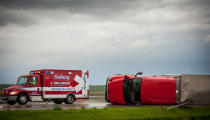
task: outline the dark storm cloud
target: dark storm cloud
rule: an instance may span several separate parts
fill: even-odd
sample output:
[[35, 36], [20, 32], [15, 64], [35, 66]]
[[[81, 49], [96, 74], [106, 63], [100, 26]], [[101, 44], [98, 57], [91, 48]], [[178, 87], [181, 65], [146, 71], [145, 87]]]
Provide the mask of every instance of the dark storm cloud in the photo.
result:
[[47, 68], [58, 69], [89, 69], [91, 74], [91, 84], [104, 84], [105, 78], [109, 75], [116, 73], [135, 73], [138, 71], [142, 71], [146, 74], [191, 73], [189, 74], [210, 74], [210, 58], [209, 54], [210, 50], [210, 0], [0, 0], [0, 56], [1, 60], [0, 65], [0, 83], [15, 83], [16, 77], [33, 69]]
[[88, 11], [88, 10], [97, 8], [98, 9], [107, 9], [105, 10], [114, 9], [119, 9], [127, 7], [136, 3], [136, 0], [113, 0], [115, 1], [111, 0], [1, 0], [0, 2], [0, 6], [5, 8], [14, 9], [52, 9], [67, 9], [75, 11]]
[[[210, 17], [210, 0], [187, 0], [177, 1], [173, 2], [169, 0], [163, 0], [159, 3], [164, 7], [167, 6], [172, 8], [175, 7], [180, 10], [187, 12], [189, 12], [193, 15], [195, 15], [201, 17]], [[196, 17], [195, 19], [197, 19]]]
[[34, 19], [31, 15], [30, 15], [22, 13], [22, 15], [20, 12], [7, 10], [5, 9], [0, 9], [1, 13], [0, 11], [0, 26], [4, 26], [10, 23], [14, 23], [22, 25], [28, 25], [36, 23], [35, 17]]
[[[183, 0], [180, 2], [175, 2], [168, 0], [154, 0], [150, 1], [144, 0], [0, 0], [0, 9], [1, 11], [0, 16], [1, 14], [0, 21], [0, 26], [2, 26], [6, 25], [10, 23], [21, 24], [33, 24], [37, 22], [42, 19], [40, 16], [34, 16], [33, 18], [31, 17], [34, 13], [35, 10], [39, 10], [39, 12], [44, 13], [48, 10], [52, 12], [55, 11], [55, 16], [57, 10], [62, 10], [72, 14], [79, 13], [86, 14], [99, 18], [106, 19], [110, 19], [113, 17], [120, 17], [123, 13], [124, 11], [129, 10], [133, 11], [131, 10], [140, 9], [137, 11], [142, 12], [146, 10], [151, 10], [151, 9], [168, 7], [170, 8], [177, 7], [174, 9], [180, 9], [184, 11], [189, 11], [187, 12], [195, 11], [191, 16], [195, 15], [195, 18], [195, 19], [199, 19], [197, 18], [196, 17], [208, 17], [209, 19], [210, 14], [209, 10], [210, 2], [209, 0]], [[22, 12], [26, 12], [28, 14], [22, 14]], [[209, 20], [203, 20], [206, 22]], [[195, 10], [195, 9], [200, 9], [196, 11]], [[40, 13], [35, 13], [38, 14]]]
[[[0, 9], [1, 11], [0, 16], [1, 14], [0, 21], [0, 26], [2, 26], [6, 25], [10, 23], [22, 24], [26, 23], [35, 23], [41, 19], [40, 16], [35, 15], [40, 13], [34, 12], [34, 11], [38, 10], [38, 12], [43, 13], [43, 14], [48, 11], [52, 11], [51, 12], [55, 11], [55, 16], [57, 10], [62, 10], [67, 12], [65, 13], [76, 14], [74, 13], [79, 13], [86, 14], [94, 16], [106, 16], [106, 17], [115, 13], [119, 13], [120, 11], [124, 9], [129, 8], [134, 5], [135, 5], [136, 1], [137, 0], [128, 0], [130, 1], [124, 0], [113, 0], [115, 1], [109, 0], [0, 0]], [[34, 14], [35, 13], [35, 14], [33, 18], [30, 17]], [[27, 13], [25, 16], [23, 12]], [[46, 16], [47, 18], [47, 13]]]
[[200, 7], [209, 8], [210, 2], [209, 0], [184, 0], [180, 1], [162, 0], [150, 0], [152, 1], [144, 0], [0, 0], [0, 6], [8, 9], [69, 9], [75, 11], [85, 11], [98, 9], [99, 11], [97, 12], [100, 12], [100, 10], [104, 10], [108, 12], [108, 11], [113, 10], [113, 12], [118, 11], [129, 8], [129, 9], [140, 8], [150, 8], [150, 9], [158, 7], [169, 6], [177, 6], [182, 9], [186, 9], [187, 8], [192, 9], [196, 7]]

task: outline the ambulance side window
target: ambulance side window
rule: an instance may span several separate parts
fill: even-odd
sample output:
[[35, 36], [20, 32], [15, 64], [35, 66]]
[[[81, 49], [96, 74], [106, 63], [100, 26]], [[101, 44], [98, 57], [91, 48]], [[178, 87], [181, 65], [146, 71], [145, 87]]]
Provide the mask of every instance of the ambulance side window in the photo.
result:
[[29, 81], [29, 85], [36, 85], [38, 82], [38, 77], [31, 76]]

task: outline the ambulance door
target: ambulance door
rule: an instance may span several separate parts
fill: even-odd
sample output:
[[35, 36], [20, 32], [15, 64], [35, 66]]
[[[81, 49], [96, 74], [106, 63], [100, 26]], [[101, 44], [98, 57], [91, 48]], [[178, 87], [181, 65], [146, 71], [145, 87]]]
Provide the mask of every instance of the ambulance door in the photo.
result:
[[42, 96], [41, 83], [40, 76], [36, 75], [31, 75], [33, 76], [29, 76], [29, 82], [28, 83], [31, 91], [30, 94], [30, 99], [33, 101], [42, 101]]

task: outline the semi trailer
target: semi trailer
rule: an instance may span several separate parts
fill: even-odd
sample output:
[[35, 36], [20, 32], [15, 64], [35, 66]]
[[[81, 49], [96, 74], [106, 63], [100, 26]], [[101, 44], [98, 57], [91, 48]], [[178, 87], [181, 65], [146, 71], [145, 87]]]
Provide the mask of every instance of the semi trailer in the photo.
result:
[[33, 70], [29, 72], [29, 74], [19, 76], [16, 85], [3, 89], [3, 97], [2, 97], [5, 102], [6, 100], [8, 104], [12, 105], [16, 103], [17, 102], [22, 105], [26, 104], [29, 101], [52, 101], [56, 104], [62, 104], [60, 103], [64, 102], [67, 104], [73, 104], [76, 99], [85, 98], [89, 98], [89, 87], [88, 83], [89, 79], [89, 71], [87, 70], [66, 70], [47, 69], [43, 69], [39, 70]]
[[107, 78], [106, 85], [105, 96], [105, 100], [110, 103], [121, 104], [176, 104], [180, 104], [187, 101], [190, 104], [210, 104], [210, 75], [187, 75], [183, 74], [171, 75], [152, 75], [150, 76], [142, 75], [142, 72], [140, 72], [135, 75], [124, 75], [120, 74], [112, 75]]

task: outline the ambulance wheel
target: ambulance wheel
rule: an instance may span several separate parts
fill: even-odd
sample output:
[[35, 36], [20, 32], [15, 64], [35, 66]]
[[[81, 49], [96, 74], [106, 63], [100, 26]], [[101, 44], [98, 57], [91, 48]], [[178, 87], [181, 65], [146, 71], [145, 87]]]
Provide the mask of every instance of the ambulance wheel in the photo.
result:
[[52, 101], [56, 104], [62, 104], [63, 100], [61, 99], [56, 99]]
[[64, 101], [66, 104], [73, 104], [76, 99], [74, 95], [73, 94], [69, 94]]
[[25, 105], [28, 101], [27, 96], [26, 94], [20, 94], [17, 98], [17, 102], [21, 105]]
[[17, 102], [15, 101], [8, 101], [6, 102], [10, 105], [13, 105]]

